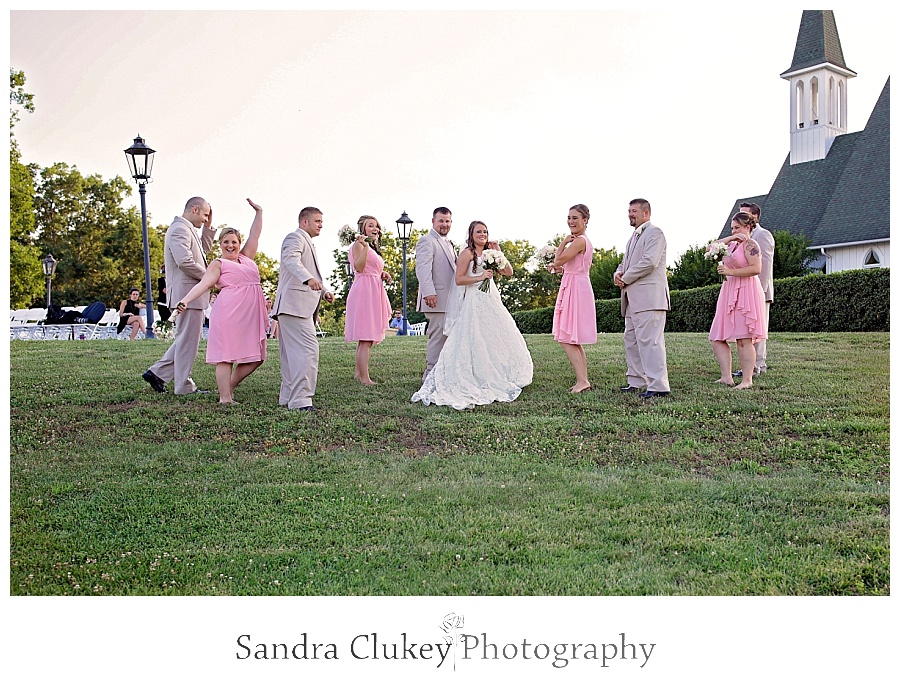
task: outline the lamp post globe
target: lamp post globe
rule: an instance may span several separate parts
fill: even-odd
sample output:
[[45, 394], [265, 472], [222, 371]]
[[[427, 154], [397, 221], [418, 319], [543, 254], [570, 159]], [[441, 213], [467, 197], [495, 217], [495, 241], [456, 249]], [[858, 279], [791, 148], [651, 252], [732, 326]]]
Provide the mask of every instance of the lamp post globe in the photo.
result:
[[408, 335], [407, 302], [407, 246], [411, 233], [411, 229], [413, 222], [404, 211], [401, 216], [396, 222], [398, 237], [402, 245], [402, 299], [403, 299], [401, 324], [398, 335]]
[[56, 270], [58, 262], [50, 253], [41, 262], [43, 274], [45, 275], [47, 289], [46, 304], [47, 309], [49, 309], [51, 302], [51, 282]]
[[124, 151], [128, 162], [130, 173], [139, 187], [141, 207], [145, 280], [146, 308], [146, 338], [155, 338], [153, 330], [154, 311], [152, 286], [150, 268], [150, 256], [147, 223], [146, 200], [146, 185], [151, 179], [151, 174], [155, 151], [147, 145], [139, 133], [131, 146]]

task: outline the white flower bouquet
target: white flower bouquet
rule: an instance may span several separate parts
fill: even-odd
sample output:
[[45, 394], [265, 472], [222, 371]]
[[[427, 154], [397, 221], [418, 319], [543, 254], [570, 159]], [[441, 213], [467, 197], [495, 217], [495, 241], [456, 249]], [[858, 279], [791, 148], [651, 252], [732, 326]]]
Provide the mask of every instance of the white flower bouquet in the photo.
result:
[[[501, 251], [492, 249], [485, 249], [482, 254], [481, 259], [481, 265], [484, 270], [489, 270], [498, 271], [506, 268], [509, 264], [509, 262]], [[490, 289], [490, 279], [484, 279], [479, 286], [480, 290], [486, 292]]]
[[550, 269], [555, 258], [558, 246], [549, 243], [537, 251], [535, 256], [540, 266], [545, 269]]
[[358, 234], [357, 230], [346, 223], [338, 232], [338, 236], [341, 247], [348, 247], [355, 241]]
[[704, 254], [705, 259], [710, 260], [721, 261], [728, 252], [728, 245], [725, 243], [716, 241], [709, 244]]
[[175, 331], [174, 323], [172, 319], [176, 314], [174, 311], [173, 314], [168, 320], [159, 320], [155, 321], [152, 328], [155, 336], [159, 339], [164, 340], [169, 340], [173, 338]]

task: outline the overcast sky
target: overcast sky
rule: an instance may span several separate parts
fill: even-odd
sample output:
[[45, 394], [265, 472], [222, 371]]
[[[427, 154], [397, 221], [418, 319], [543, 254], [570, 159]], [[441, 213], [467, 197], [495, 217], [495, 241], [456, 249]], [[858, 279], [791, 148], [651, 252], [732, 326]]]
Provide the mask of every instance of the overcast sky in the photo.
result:
[[[337, 229], [364, 214], [374, 214], [390, 232], [404, 210], [419, 228], [429, 228], [432, 208], [444, 204], [454, 212], [453, 240], [461, 242], [471, 219], [485, 220], [494, 238], [525, 238], [537, 247], [565, 229], [567, 209], [575, 203], [587, 203], [592, 213], [588, 231], [595, 247], [623, 249], [628, 236], [627, 202], [638, 195], [651, 200], [654, 221], [667, 233], [669, 266], [688, 247], [717, 236], [736, 197], [766, 193], [789, 150], [789, 85], [779, 77], [790, 65], [802, 11], [689, 11], [673, 6], [673, 10], [570, 12], [225, 12], [13, 11], [10, 15], [10, 66], [25, 71], [36, 111], [24, 114], [15, 131], [26, 162], [74, 164], [84, 174], [129, 177], [123, 152], [139, 132], [157, 152], [147, 203], [153, 224], [170, 222], [191, 195], [203, 195], [213, 204], [214, 222], [247, 229], [252, 219], [248, 196], [265, 208], [262, 250], [277, 259], [283, 235], [296, 227], [298, 211], [307, 204], [323, 209], [325, 226], [318, 243], [330, 276]], [[849, 83], [849, 131], [862, 129], [888, 76], [892, 25], [869, 11], [835, 11], [846, 64], [860, 75]]]

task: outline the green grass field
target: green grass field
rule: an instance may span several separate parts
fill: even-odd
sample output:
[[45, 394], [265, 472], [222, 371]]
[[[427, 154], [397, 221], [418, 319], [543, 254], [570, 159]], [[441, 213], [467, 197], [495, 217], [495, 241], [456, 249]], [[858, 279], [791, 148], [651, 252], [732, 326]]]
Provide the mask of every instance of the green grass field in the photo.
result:
[[[165, 351], [165, 341], [11, 342], [10, 593], [14, 595], [885, 595], [889, 592], [889, 333], [868, 334], [775, 334], [769, 344], [770, 370], [751, 391], [735, 391], [713, 383], [719, 372], [705, 334], [667, 334], [671, 397], [646, 402], [616, 390], [625, 381], [622, 335], [604, 334], [587, 351], [593, 391], [576, 397], [566, 393], [574, 379], [563, 352], [549, 335], [526, 336], [535, 364], [535, 382], [514, 402], [461, 411], [409, 403], [424, 366], [424, 337], [392, 338], [372, 350], [372, 373], [379, 385], [368, 389], [352, 381], [354, 345], [330, 338], [322, 341], [317, 414], [289, 412], [276, 406], [280, 376], [277, 342], [269, 342], [269, 360], [235, 393], [240, 406], [219, 407], [216, 394], [188, 398], [154, 393], [139, 375]], [[203, 363], [204, 343], [193, 376], [202, 388], [215, 389], [213, 367]]]

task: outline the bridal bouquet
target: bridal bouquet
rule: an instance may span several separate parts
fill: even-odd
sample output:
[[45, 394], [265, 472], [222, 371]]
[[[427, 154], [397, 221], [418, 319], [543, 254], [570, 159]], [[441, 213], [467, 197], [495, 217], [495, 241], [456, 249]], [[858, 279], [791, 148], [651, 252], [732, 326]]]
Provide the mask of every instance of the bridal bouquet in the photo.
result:
[[724, 258], [728, 251], [728, 247], [726, 243], [716, 241], [709, 244], [703, 256], [708, 260], [720, 261]]
[[[492, 249], [485, 249], [482, 254], [481, 259], [481, 265], [484, 270], [489, 270], [498, 271], [504, 269], [510, 264], [501, 251]], [[484, 279], [479, 286], [480, 290], [486, 292], [490, 289], [490, 280]]]

